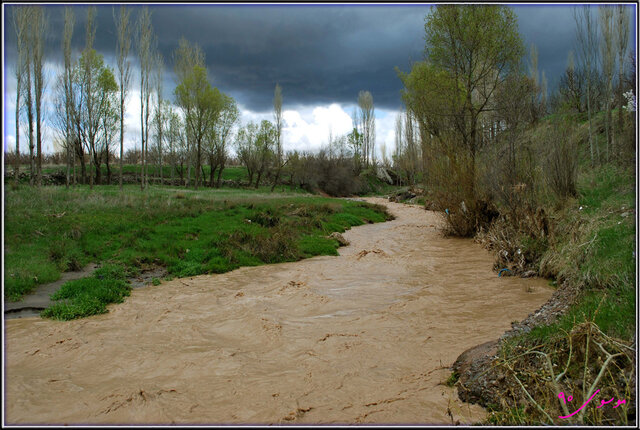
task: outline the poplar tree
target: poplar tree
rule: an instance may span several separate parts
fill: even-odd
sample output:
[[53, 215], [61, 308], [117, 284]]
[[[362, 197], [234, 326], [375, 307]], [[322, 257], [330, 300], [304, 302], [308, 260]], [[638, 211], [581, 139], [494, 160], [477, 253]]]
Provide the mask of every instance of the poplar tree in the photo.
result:
[[129, 90], [131, 75], [130, 62], [128, 57], [131, 46], [131, 27], [130, 18], [131, 12], [124, 5], [120, 7], [120, 12], [117, 17], [114, 8], [113, 12], [117, 35], [116, 51], [118, 74], [118, 84], [120, 89], [119, 110], [120, 134], [120, 157], [119, 168], [120, 172], [119, 183], [120, 190], [123, 190], [123, 164], [124, 152], [123, 148], [124, 136], [124, 123], [125, 103]]
[[[28, 7], [20, 6], [22, 7], [14, 7], [13, 12], [13, 23], [16, 34], [17, 46], [17, 59], [15, 67], [16, 85], [15, 129], [16, 149], [16, 154], [14, 170], [14, 180], [17, 185], [19, 180], [20, 156], [20, 117], [22, 90], [25, 84], [23, 78], [26, 72], [26, 64], [28, 60], [26, 49], [28, 49], [27, 44], [28, 19], [30, 10]], [[27, 80], [27, 85], [30, 83]]]

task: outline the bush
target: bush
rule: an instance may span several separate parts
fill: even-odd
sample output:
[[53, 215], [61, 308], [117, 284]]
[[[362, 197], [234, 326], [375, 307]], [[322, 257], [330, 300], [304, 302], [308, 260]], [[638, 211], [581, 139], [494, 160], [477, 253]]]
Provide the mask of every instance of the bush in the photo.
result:
[[564, 122], [556, 121], [546, 128], [543, 135], [548, 149], [544, 165], [545, 179], [557, 196], [563, 199], [577, 196], [577, 186], [576, 188], [578, 165], [578, 157], [576, 156], [578, 148], [577, 141], [573, 128]]

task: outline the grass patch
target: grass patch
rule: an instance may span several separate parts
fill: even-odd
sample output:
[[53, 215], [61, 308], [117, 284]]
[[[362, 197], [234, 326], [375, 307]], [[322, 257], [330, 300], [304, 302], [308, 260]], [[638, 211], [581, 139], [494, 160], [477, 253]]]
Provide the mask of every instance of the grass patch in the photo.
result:
[[[166, 267], [169, 277], [193, 276], [206, 273], [221, 273], [240, 267], [297, 260], [316, 255], [336, 255], [337, 242], [324, 236], [334, 231], [342, 232], [352, 226], [373, 222], [381, 222], [391, 218], [382, 207], [361, 202], [326, 198], [300, 193], [270, 193], [267, 187], [254, 190], [207, 189], [198, 191], [156, 186], [142, 193], [136, 185], [129, 185], [122, 194], [115, 185], [95, 187], [93, 191], [81, 186], [67, 190], [63, 187], [44, 187], [40, 189], [21, 187], [15, 190], [5, 190], [5, 299], [18, 300], [39, 284], [57, 280], [61, 272], [84, 266], [90, 262], [114, 264], [125, 271], [142, 270], [159, 266]], [[106, 303], [120, 301], [120, 295], [110, 296], [96, 286], [101, 282], [108, 286], [106, 291], [119, 291], [118, 273], [99, 271], [93, 277], [74, 282], [63, 290], [76, 291], [75, 295], [55, 297], [61, 301], [44, 315], [62, 319], [104, 312]], [[81, 294], [80, 290], [92, 291], [95, 300]]]
[[69, 320], [108, 312], [106, 306], [111, 303], [121, 303], [130, 293], [131, 288], [126, 279], [126, 274], [122, 266], [106, 265], [96, 270], [90, 277], [66, 282], [58, 291], [51, 295], [51, 299], [58, 302], [41, 312], [41, 316], [59, 320]]

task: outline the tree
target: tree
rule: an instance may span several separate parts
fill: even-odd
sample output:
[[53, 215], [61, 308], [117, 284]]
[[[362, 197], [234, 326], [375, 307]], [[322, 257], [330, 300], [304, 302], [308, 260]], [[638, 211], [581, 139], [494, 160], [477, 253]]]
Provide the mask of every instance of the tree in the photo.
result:
[[369, 91], [360, 91], [358, 95], [358, 105], [360, 109], [360, 113], [359, 117], [360, 121], [360, 129], [363, 139], [363, 155], [365, 168], [374, 163], [375, 159], [375, 118], [373, 98]]
[[120, 167], [119, 187], [122, 192], [123, 186], [124, 132], [124, 121], [125, 103], [129, 89], [131, 76], [130, 63], [128, 57], [131, 45], [131, 31], [130, 16], [131, 12], [123, 4], [120, 8], [120, 15], [116, 16], [114, 8], [113, 12], [117, 35], [116, 53], [118, 73], [118, 83], [120, 90], [119, 116], [120, 126]]
[[23, 103], [26, 107], [27, 111], [28, 134], [30, 169], [30, 180], [29, 182], [32, 187], [35, 183], [36, 176], [35, 159], [35, 153], [33, 107], [32, 76], [32, 56], [33, 48], [31, 32], [32, 32], [32, 18], [35, 12], [32, 6], [18, 8], [19, 13], [18, 17], [19, 21], [23, 18], [26, 32], [25, 35], [23, 64], [26, 81], [24, 84], [25, 93]]
[[[92, 165], [96, 170], [96, 182], [100, 183], [101, 174], [100, 165], [103, 153], [108, 146], [113, 135], [113, 124], [116, 113], [116, 94], [118, 87], [111, 69], [104, 65], [103, 57], [93, 49], [85, 49], [80, 58], [75, 72], [76, 84], [78, 88], [79, 99], [75, 110], [78, 116], [78, 133], [85, 148], [89, 154]], [[90, 186], [92, 189], [94, 182], [94, 177], [90, 173]]]
[[163, 91], [163, 79], [164, 63], [162, 55], [158, 52], [156, 52], [155, 59], [155, 75], [156, 97], [157, 102], [155, 123], [156, 133], [156, 140], [158, 157], [158, 161], [160, 173], [160, 183], [163, 184], [163, 173], [162, 169], [163, 163], [162, 155], [163, 147], [163, 137], [164, 125], [167, 120], [168, 115], [167, 112], [167, 107], [163, 103], [163, 99], [162, 95]]
[[276, 159], [276, 171], [274, 181], [270, 191], [273, 192], [279, 181], [282, 168], [284, 166], [282, 144], [282, 93], [280, 85], [276, 84], [273, 103], [274, 109], [275, 131], [275, 143], [276, 147], [275, 151]]
[[42, 143], [43, 125], [44, 121], [42, 109], [42, 98], [44, 91], [45, 80], [44, 69], [45, 34], [47, 33], [47, 25], [48, 19], [42, 7], [38, 6], [32, 8], [30, 31], [31, 55], [31, 60], [33, 64], [33, 80], [36, 120], [36, 133], [37, 183], [38, 187], [42, 185]]
[[267, 120], [263, 120], [260, 124], [256, 140], [255, 139], [257, 150], [259, 163], [257, 173], [258, 174], [255, 185], [256, 190], [259, 186], [260, 182], [262, 176], [267, 169], [274, 155], [274, 149], [276, 137], [276, 129], [272, 123]]
[[141, 189], [144, 190], [147, 184], [147, 177], [146, 164], [148, 149], [148, 140], [150, 109], [151, 85], [151, 73], [153, 65], [153, 31], [151, 19], [151, 14], [147, 6], [141, 9], [138, 18], [137, 46], [140, 65], [140, 81], [141, 119], [141, 151], [142, 155], [141, 178]]
[[568, 57], [567, 68], [560, 79], [558, 91], [562, 101], [568, 108], [580, 113], [584, 112], [587, 108], [583, 105], [586, 103], [585, 74], [583, 70], [576, 70], [574, 60], [573, 51], [570, 51]]
[[72, 117], [73, 119], [73, 97], [72, 93], [73, 83], [73, 73], [71, 55], [71, 42], [75, 18], [72, 7], [65, 6], [63, 42], [62, 40], [64, 59], [64, 68], [63, 85], [64, 91], [65, 131], [64, 139], [67, 159], [66, 186], [68, 189], [70, 182], [70, 172], [72, 148], [72, 143], [74, 139]]
[[249, 122], [247, 125], [239, 130], [236, 141], [236, 149], [238, 157], [247, 169], [249, 182], [248, 187], [252, 185], [254, 176], [259, 167], [259, 156], [256, 143], [258, 132], [258, 125], [253, 122]]
[[[180, 116], [168, 105], [168, 127], [167, 138], [169, 146], [169, 153], [171, 168], [171, 184], [173, 185], [175, 174], [175, 170], [176, 154], [180, 154], [181, 161], [183, 151], [182, 144], [185, 140], [183, 134], [183, 125]], [[181, 179], [182, 177], [182, 161], [181, 163]]]
[[[16, 154], [14, 172], [14, 180], [17, 185], [19, 178], [20, 156], [20, 112], [21, 94], [24, 84], [23, 80], [26, 70], [26, 64], [29, 60], [25, 51], [28, 49], [27, 44], [27, 35], [30, 9], [23, 6], [21, 7], [14, 7], [13, 21], [14, 29], [16, 33], [17, 47], [17, 57], [15, 69], [16, 81], [16, 96], [15, 119], [15, 124], [16, 130], [15, 134], [16, 144]], [[26, 85], [30, 85], [29, 80]]]
[[[191, 45], [183, 36], [179, 42], [179, 47], [173, 52], [174, 70], [176, 78], [176, 85], [178, 85], [186, 79], [193, 71], [195, 66], [204, 67], [204, 54], [197, 44]], [[185, 134], [185, 142], [186, 148], [184, 152], [185, 161], [187, 165], [187, 180], [186, 184], [188, 188], [190, 182], [193, 147], [191, 131], [187, 130]]]
[[214, 160], [211, 171], [211, 185], [213, 182], [213, 164], [218, 167], [218, 171], [216, 187], [220, 189], [222, 178], [222, 173], [225, 167], [227, 156], [227, 148], [232, 132], [233, 128], [239, 119], [239, 110], [236, 101], [230, 96], [222, 93], [222, 108], [219, 116], [213, 128], [214, 134], [213, 138], [214, 144], [214, 149], [213, 154]]
[[[578, 56], [581, 66], [586, 72], [586, 81], [587, 87], [586, 91], [587, 97], [587, 108], [589, 127], [589, 140], [591, 163], [592, 167], [594, 164], [594, 145], [592, 129], [592, 96], [594, 88], [594, 75], [593, 70], [597, 62], [598, 49], [597, 48], [597, 23], [592, 15], [590, 6], [586, 5], [581, 8], [574, 8], [574, 19], [576, 23], [576, 36], [578, 52]], [[599, 152], [596, 145], [596, 149], [599, 159]]]
[[616, 25], [617, 29], [616, 36], [616, 45], [619, 65], [618, 68], [619, 73], [618, 78], [618, 131], [621, 132], [624, 124], [623, 120], [622, 107], [624, 105], [623, 94], [624, 72], [624, 59], [626, 55], [629, 33], [629, 10], [627, 6], [623, 5], [618, 5], [616, 8]]
[[612, 122], [611, 117], [612, 105], [611, 101], [613, 94], [613, 88], [612, 86], [616, 52], [614, 46], [615, 39], [613, 14], [614, 10], [612, 6], [599, 6], [598, 13], [599, 11], [600, 26], [602, 37], [600, 43], [601, 58], [603, 75], [605, 80], [605, 108], [606, 114], [605, 118], [606, 146], [606, 156], [608, 160], [611, 153], [612, 141], [613, 137], [611, 128]]
[[463, 100], [462, 104], [454, 113], [453, 118], [457, 133], [470, 158], [470, 170], [472, 177], [470, 194], [474, 195], [475, 159], [480, 143], [478, 136], [479, 117], [490, 108], [490, 102], [496, 90], [503, 83], [508, 71], [520, 68], [520, 61], [524, 51], [523, 44], [517, 29], [517, 18], [509, 7], [493, 5], [438, 5], [425, 22], [426, 55], [429, 62], [438, 70], [443, 70], [456, 85], [447, 85], [455, 93], [450, 95], [456, 100]]
[[212, 127], [216, 120], [222, 107], [222, 98], [220, 92], [209, 83], [206, 69], [200, 66], [195, 66], [191, 72], [186, 75], [181, 83], [175, 88], [174, 93], [178, 104], [183, 110], [187, 127], [187, 133], [190, 133], [196, 146], [196, 167], [195, 189], [197, 190], [200, 179], [202, 144], [206, 134], [210, 127]]

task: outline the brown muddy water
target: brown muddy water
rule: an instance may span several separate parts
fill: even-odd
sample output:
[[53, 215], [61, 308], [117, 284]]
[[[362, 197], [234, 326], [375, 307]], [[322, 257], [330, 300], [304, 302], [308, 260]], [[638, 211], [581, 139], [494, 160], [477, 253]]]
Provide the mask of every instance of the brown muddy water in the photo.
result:
[[387, 205], [397, 220], [357, 227], [343, 234], [352, 244], [340, 249], [340, 257], [317, 257], [299, 262], [243, 268], [225, 274], [179, 279], [134, 291], [124, 304], [112, 305], [108, 314], [67, 322], [27, 318], [6, 321], [5, 423], [94, 424], [146, 423], [151, 424], [283, 424], [325, 423], [446, 424], [456, 420], [466, 424], [481, 419], [486, 412], [480, 407], [459, 402], [455, 390], [443, 384], [451, 372], [446, 368], [467, 348], [499, 337], [514, 320], [521, 320], [547, 300], [553, 291], [543, 279], [500, 278], [491, 269], [494, 257], [470, 240], [442, 238], [437, 229], [439, 215], [421, 208], [369, 199]]

